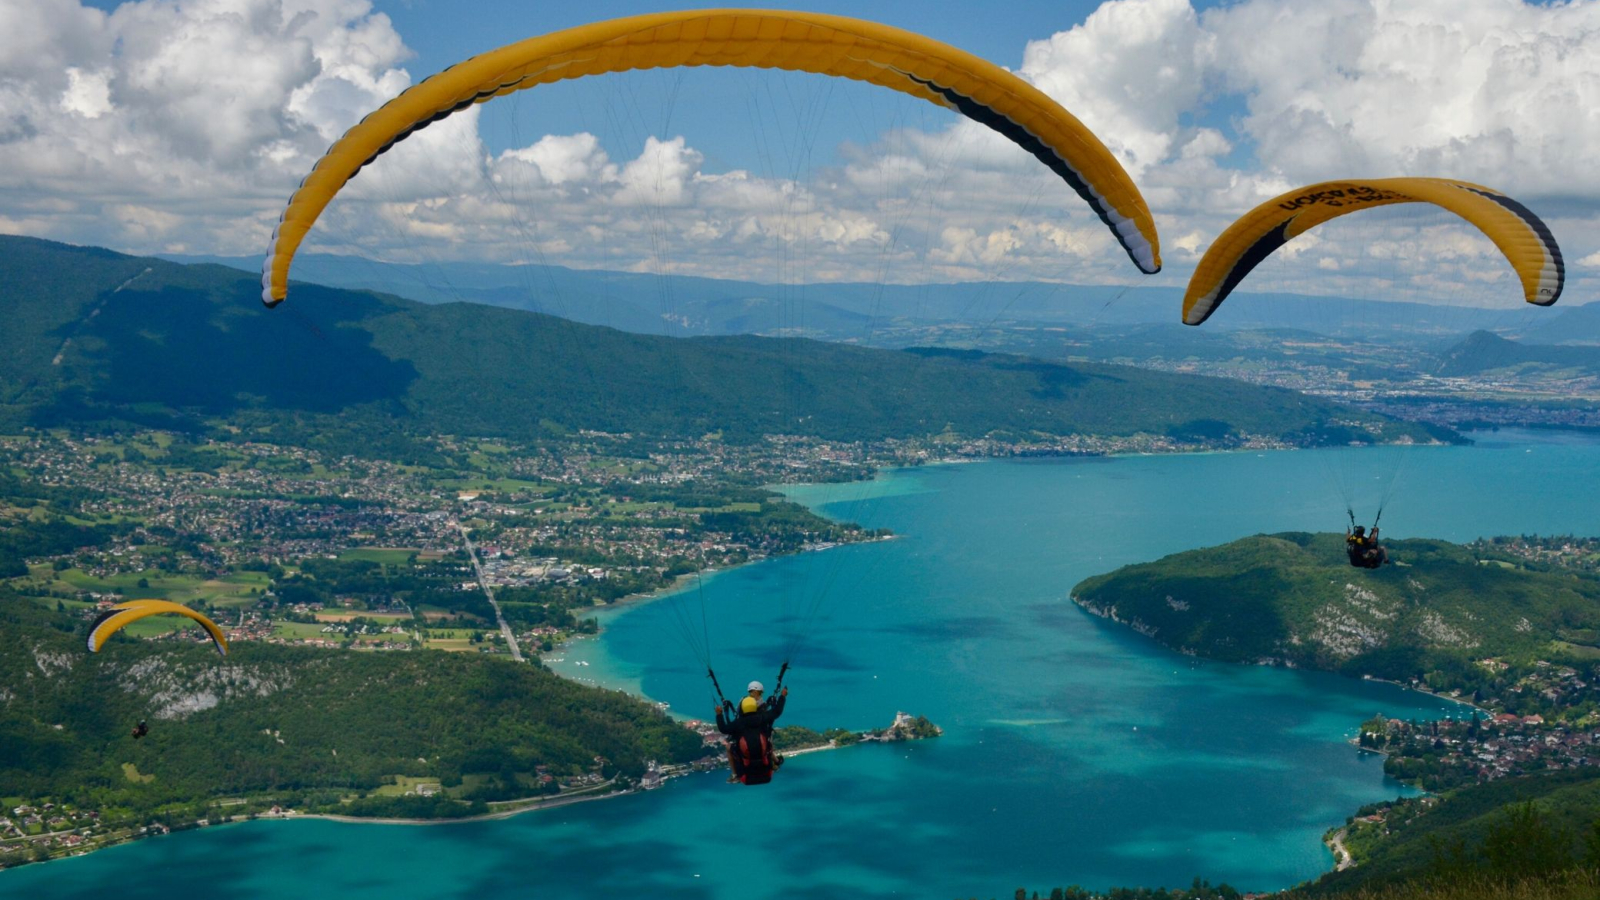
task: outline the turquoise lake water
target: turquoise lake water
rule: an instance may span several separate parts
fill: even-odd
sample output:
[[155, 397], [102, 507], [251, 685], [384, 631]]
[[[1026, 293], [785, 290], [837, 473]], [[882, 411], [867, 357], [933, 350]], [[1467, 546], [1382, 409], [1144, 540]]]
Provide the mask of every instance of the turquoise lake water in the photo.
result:
[[[1121, 565], [1265, 531], [1341, 529], [1343, 508], [1328, 471], [1386, 452], [1344, 450], [978, 463], [899, 471], [870, 484], [793, 488], [792, 495], [832, 516], [894, 529], [896, 540], [831, 549], [719, 573], [685, 594], [608, 613], [605, 635], [559, 653], [553, 670], [666, 700], [679, 715], [708, 715], [711, 699], [704, 673], [673, 623], [684, 613], [706, 628], [725, 687], [772, 680], [789, 639], [814, 607], [818, 614], [794, 654], [789, 724], [861, 728], [886, 724], [898, 709], [926, 715], [947, 730], [940, 740], [797, 756], [770, 787], [728, 787], [717, 774], [678, 779], [659, 791], [490, 822], [422, 827], [262, 821], [175, 835], [0, 874], [0, 894], [33, 896], [462, 897], [495, 892], [548, 899], [622, 893], [655, 897], [995, 897], [1058, 885], [1185, 884], [1196, 875], [1256, 890], [1286, 887], [1332, 866], [1319, 835], [1364, 803], [1404, 792], [1382, 774], [1381, 761], [1343, 743], [1364, 717], [1457, 715], [1462, 707], [1398, 688], [1317, 674], [1193, 661], [1075, 608], [1067, 598], [1076, 581]], [[1409, 449], [1385, 522], [1386, 533], [1460, 540], [1500, 533], [1600, 532], [1600, 441], [1561, 433], [1500, 432], [1471, 447]]]

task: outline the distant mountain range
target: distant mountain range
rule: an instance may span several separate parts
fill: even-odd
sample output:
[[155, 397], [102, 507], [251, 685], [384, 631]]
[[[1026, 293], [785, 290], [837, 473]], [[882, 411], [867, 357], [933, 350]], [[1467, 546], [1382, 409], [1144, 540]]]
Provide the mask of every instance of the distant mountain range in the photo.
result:
[[[1480, 331], [1468, 336], [1464, 341], [1441, 354], [1437, 374], [1445, 376], [1468, 377], [1496, 371], [1534, 368], [1548, 370], [1572, 369], [1575, 374], [1590, 375], [1600, 374], [1600, 345], [1550, 345], [1512, 341], [1488, 332]], [[1572, 313], [1583, 312], [1585, 318], [1589, 314], [1581, 308]]]
[[[432, 304], [463, 301], [543, 313], [643, 334], [678, 336], [746, 334], [797, 335], [875, 345], [884, 344], [886, 327], [895, 323], [963, 323], [989, 328], [996, 323], [1040, 323], [1093, 332], [1097, 327], [1179, 323], [1183, 292], [1180, 288], [1058, 284], [1038, 282], [986, 282], [918, 285], [830, 283], [790, 285], [567, 268], [558, 266], [443, 263], [420, 265], [378, 262], [351, 256], [304, 254], [296, 258], [295, 278], [330, 286], [377, 291]], [[1535, 310], [1511, 297], [1506, 308], [1487, 309], [1302, 295], [1240, 292], [1198, 333], [1246, 329], [1286, 329], [1368, 341], [1437, 342], [1481, 329], [1515, 334], [1535, 325], [1540, 342], [1559, 343], [1581, 333], [1600, 343], [1600, 306]], [[259, 273], [261, 259], [253, 257], [171, 256], [171, 261], [212, 263]], [[1580, 309], [1579, 328], [1566, 327], [1566, 317]]]
[[[0, 412], [14, 422], [41, 424], [112, 416], [139, 421], [277, 413], [375, 416], [426, 432], [533, 437], [586, 428], [664, 436], [807, 434], [833, 439], [869, 439], [951, 433], [970, 436], [1244, 432], [1314, 440], [1330, 419], [1378, 418], [1291, 391], [1100, 364], [1057, 365], [1020, 357], [942, 350], [887, 351], [808, 340], [734, 336], [683, 339], [629, 333], [535, 313], [467, 303], [425, 304], [383, 295], [299, 284], [278, 310], [262, 308], [257, 275], [217, 265], [185, 265], [20, 237], [0, 237], [0, 312], [9, 326], [0, 335]], [[641, 284], [618, 281], [618, 297]]]

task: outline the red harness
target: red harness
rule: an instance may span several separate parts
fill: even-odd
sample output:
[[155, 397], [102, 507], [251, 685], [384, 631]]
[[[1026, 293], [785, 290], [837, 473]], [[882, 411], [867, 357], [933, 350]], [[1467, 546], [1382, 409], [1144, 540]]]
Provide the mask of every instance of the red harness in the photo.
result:
[[770, 739], [764, 734], [758, 734], [753, 742], [757, 745], [752, 749], [750, 735], [741, 735], [736, 744], [736, 750], [740, 758], [743, 773], [739, 780], [746, 785], [769, 783], [775, 767]]

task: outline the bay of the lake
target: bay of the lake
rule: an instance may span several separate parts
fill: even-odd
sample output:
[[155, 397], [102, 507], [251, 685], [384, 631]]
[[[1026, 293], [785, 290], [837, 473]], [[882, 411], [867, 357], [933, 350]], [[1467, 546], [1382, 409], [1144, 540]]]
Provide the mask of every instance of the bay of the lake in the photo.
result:
[[[679, 625], [682, 615], [707, 639], [725, 688], [772, 678], [795, 637], [788, 724], [859, 728], [884, 725], [900, 710], [927, 716], [946, 730], [936, 741], [856, 747], [795, 757], [769, 787], [728, 786], [717, 773], [676, 779], [661, 790], [494, 821], [419, 827], [304, 821], [266, 821], [202, 829], [0, 874], [0, 894], [61, 897], [189, 896], [343, 898], [633, 895], [656, 897], [996, 897], [1057, 886], [1184, 885], [1197, 875], [1245, 889], [1277, 889], [1317, 875], [1332, 865], [1320, 835], [1365, 803], [1405, 792], [1345, 741], [1373, 713], [1409, 718], [1461, 714], [1462, 706], [1395, 687], [1306, 672], [1207, 663], [1172, 653], [1126, 628], [1086, 615], [1067, 599], [1078, 580], [1122, 565], [1260, 532], [1342, 529], [1345, 506], [1329, 472], [1385, 453], [1357, 449], [971, 463], [894, 471], [871, 483], [790, 488], [790, 495], [830, 516], [894, 530], [896, 539], [781, 558], [714, 575], [676, 596], [606, 612], [603, 637], [569, 646], [548, 664], [562, 674], [641, 692], [685, 716], [710, 714], [710, 686]], [[1384, 521], [1387, 534], [1463, 540], [1500, 533], [1600, 533], [1600, 441], [1563, 432], [1479, 434], [1476, 446], [1409, 449]], [[1370, 517], [1377, 488], [1367, 484], [1354, 498]]]

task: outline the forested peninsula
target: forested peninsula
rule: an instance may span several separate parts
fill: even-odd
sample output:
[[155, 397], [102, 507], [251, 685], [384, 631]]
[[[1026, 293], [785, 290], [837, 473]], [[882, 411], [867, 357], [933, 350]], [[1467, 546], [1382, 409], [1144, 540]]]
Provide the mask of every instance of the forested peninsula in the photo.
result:
[[1577, 550], [1570, 560], [1505, 539], [1466, 546], [1426, 538], [1387, 542], [1394, 564], [1373, 572], [1348, 566], [1339, 534], [1286, 533], [1252, 536], [1222, 546], [1189, 551], [1085, 580], [1072, 589], [1072, 600], [1092, 613], [1119, 621], [1179, 652], [1225, 661], [1284, 665], [1396, 680], [1441, 691], [1481, 692], [1492, 684], [1475, 661], [1494, 656], [1512, 664], [1541, 659], [1570, 659], [1581, 664], [1600, 656], [1600, 581]]
[[[644, 700], [567, 681], [541, 668], [474, 653], [358, 653], [240, 641], [223, 661], [211, 649], [195, 643], [115, 639], [98, 655], [83, 652], [81, 619], [0, 589], [0, 777], [9, 807], [47, 796], [55, 808], [6, 813], [18, 823], [35, 816], [45, 826], [77, 809], [94, 809], [100, 831], [183, 827], [204, 819], [265, 813], [275, 807], [370, 816], [455, 817], [488, 813], [492, 803], [594, 784], [637, 783], [650, 763], [683, 764], [704, 755], [701, 737]], [[129, 739], [130, 726], [148, 717], [151, 728], [143, 740]]]
[[1122, 623], [1181, 653], [1222, 661], [1299, 667], [1388, 680], [1469, 703], [1460, 716], [1433, 723], [1375, 717], [1361, 724], [1355, 745], [1385, 755], [1385, 772], [1430, 794], [1362, 807], [1327, 835], [1338, 869], [1292, 895], [1340, 896], [1371, 889], [1374, 897], [1588, 897], [1600, 856], [1600, 541], [1585, 538], [1522, 536], [1480, 540], [1464, 546], [1425, 538], [1387, 542], [1393, 564], [1373, 572], [1348, 566], [1339, 534], [1284, 533], [1249, 537], [1216, 547], [1190, 551], [1087, 579], [1072, 589], [1072, 600], [1093, 614]]

